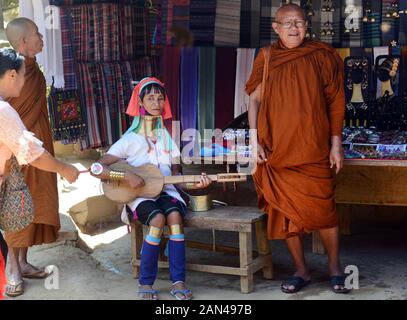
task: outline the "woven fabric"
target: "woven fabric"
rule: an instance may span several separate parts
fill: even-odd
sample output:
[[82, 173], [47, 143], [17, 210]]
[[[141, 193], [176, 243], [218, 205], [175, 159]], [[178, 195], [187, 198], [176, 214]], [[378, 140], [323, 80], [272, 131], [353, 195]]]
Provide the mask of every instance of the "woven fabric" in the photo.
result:
[[196, 129], [197, 113], [197, 104], [198, 82], [198, 62], [199, 53], [198, 48], [183, 48], [181, 51], [180, 77], [181, 81], [180, 85], [180, 100], [181, 122], [182, 130], [192, 129]]
[[77, 89], [77, 81], [76, 77], [75, 66], [74, 53], [72, 45], [73, 41], [72, 34], [72, 28], [71, 13], [70, 9], [65, 7], [61, 7], [60, 10], [61, 26], [62, 48], [65, 85], [64, 89], [69, 90], [73, 90]]
[[191, 0], [190, 15], [190, 29], [194, 36], [194, 46], [213, 46], [214, 42], [215, 19], [216, 15], [216, 0]]
[[215, 86], [216, 84], [215, 93], [215, 128], [222, 128], [227, 124], [234, 119], [234, 102], [235, 90], [236, 64], [236, 49], [232, 48], [216, 48], [216, 77]]
[[215, 48], [200, 48], [199, 53], [198, 97], [197, 113], [198, 119], [197, 118], [198, 129], [201, 134], [201, 138], [204, 138], [204, 129], [214, 129], [215, 123], [215, 84], [216, 62], [216, 52]]
[[51, 128], [52, 128], [53, 140], [60, 141], [65, 144], [78, 142], [79, 139], [86, 137], [86, 124], [83, 110], [76, 90], [60, 90], [52, 88], [48, 100], [48, 104]]
[[394, 12], [393, 11], [392, 5], [394, 1], [392, 0], [382, 0], [382, 26], [381, 30], [382, 40], [382, 45], [385, 46], [391, 45], [392, 40], [393, 41], [398, 41], [399, 31], [399, 19], [395, 19], [395, 18], [391, 16], [389, 17], [385, 16], [390, 12]]
[[239, 46], [240, 40], [240, 14], [241, 0], [217, 0], [216, 14], [215, 27], [215, 46], [232, 46], [236, 47]]

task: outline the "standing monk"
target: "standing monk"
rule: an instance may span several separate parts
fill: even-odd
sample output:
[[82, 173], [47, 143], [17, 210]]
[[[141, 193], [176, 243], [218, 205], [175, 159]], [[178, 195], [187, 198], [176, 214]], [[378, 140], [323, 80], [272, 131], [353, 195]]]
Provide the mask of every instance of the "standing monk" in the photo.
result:
[[[58, 232], [60, 227], [57, 182], [57, 177], [55, 173], [42, 171], [32, 166], [29, 166], [23, 169], [26, 182], [32, 195], [34, 207], [34, 222], [22, 231], [13, 233], [5, 233], [5, 239], [9, 247], [10, 276], [7, 291], [13, 293], [12, 283], [17, 283], [21, 281], [21, 277], [40, 279], [49, 276], [46, 272], [35, 267], [28, 263], [27, 258], [28, 247], [55, 242], [58, 236]], [[17, 18], [9, 23], [6, 30], [7, 38], [14, 49], [25, 57], [26, 70], [25, 77], [25, 84], [19, 97], [8, 101], [17, 111], [27, 129], [35, 134], [37, 138], [44, 142], [43, 146], [50, 154], [54, 155], [53, 143], [47, 108], [45, 79], [34, 57], [43, 50], [42, 36], [34, 22], [26, 18]]]
[[280, 40], [267, 48], [263, 48], [256, 59], [251, 76], [246, 86], [246, 91], [250, 95], [249, 122], [251, 129], [258, 129], [258, 149], [257, 160], [258, 164], [254, 179], [259, 199], [259, 207], [268, 213], [268, 235], [270, 239], [285, 239], [294, 262], [296, 273], [280, 286], [284, 293], [295, 293], [310, 282], [311, 276], [305, 261], [302, 241], [300, 237], [303, 233], [318, 230], [328, 254], [328, 266], [332, 290], [337, 293], [345, 293], [349, 291], [345, 286], [345, 280], [339, 262], [339, 249], [338, 218], [335, 207], [333, 174], [331, 169], [335, 166], [337, 174], [343, 165], [343, 155], [341, 147], [341, 137], [344, 112], [343, 63], [341, 59], [333, 48], [327, 44], [315, 41], [304, 40], [307, 28], [307, 24], [304, 13], [298, 5], [290, 4], [280, 7], [272, 25]]

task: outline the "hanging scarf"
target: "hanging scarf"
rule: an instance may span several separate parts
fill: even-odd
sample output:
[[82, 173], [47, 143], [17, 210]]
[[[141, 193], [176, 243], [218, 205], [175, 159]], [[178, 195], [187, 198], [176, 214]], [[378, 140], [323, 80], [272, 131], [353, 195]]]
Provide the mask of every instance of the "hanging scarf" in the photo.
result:
[[167, 153], [170, 153], [172, 149], [172, 140], [170, 135], [166, 128], [165, 128], [163, 120], [172, 119], [171, 107], [167, 96], [166, 98], [162, 115], [154, 116], [143, 114], [140, 103], [141, 101], [140, 94], [145, 87], [151, 84], [156, 84], [164, 88], [165, 88], [164, 84], [156, 78], [152, 77], [148, 77], [141, 80], [134, 89], [129, 105], [126, 112], [129, 115], [134, 117], [133, 123], [126, 133], [126, 134], [132, 132], [144, 136], [149, 147], [149, 153], [153, 149], [148, 138], [153, 138], [155, 134], [157, 144], [158, 143], [162, 143], [163, 150]]

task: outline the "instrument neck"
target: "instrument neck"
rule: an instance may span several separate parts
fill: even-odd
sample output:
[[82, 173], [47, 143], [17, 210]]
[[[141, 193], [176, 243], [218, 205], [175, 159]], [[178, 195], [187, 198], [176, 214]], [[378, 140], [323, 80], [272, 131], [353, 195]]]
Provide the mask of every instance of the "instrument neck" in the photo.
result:
[[[199, 175], [181, 175], [179, 176], [164, 176], [164, 184], [172, 184], [191, 183], [198, 183], [200, 180], [201, 176]], [[208, 175], [208, 176], [212, 181], [216, 181], [218, 180], [218, 176], [216, 175]]]

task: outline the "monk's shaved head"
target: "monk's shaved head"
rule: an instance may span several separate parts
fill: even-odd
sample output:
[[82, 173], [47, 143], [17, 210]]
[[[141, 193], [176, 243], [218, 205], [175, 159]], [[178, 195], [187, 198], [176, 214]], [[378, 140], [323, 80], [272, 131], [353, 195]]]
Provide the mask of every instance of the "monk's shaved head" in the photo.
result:
[[10, 43], [10, 44], [14, 49], [18, 50], [19, 43], [21, 39], [27, 37], [32, 29], [34, 26], [35, 28], [35, 23], [31, 20], [27, 18], [21, 17], [14, 19], [10, 22], [8, 24], [6, 30], [6, 34], [7, 38]]
[[306, 20], [305, 13], [303, 9], [299, 6], [291, 3], [292, 4], [286, 4], [282, 6], [278, 9], [276, 13], [275, 18], [276, 21], [280, 21], [288, 12], [292, 12], [294, 11], [298, 12], [301, 16], [303, 20]]

